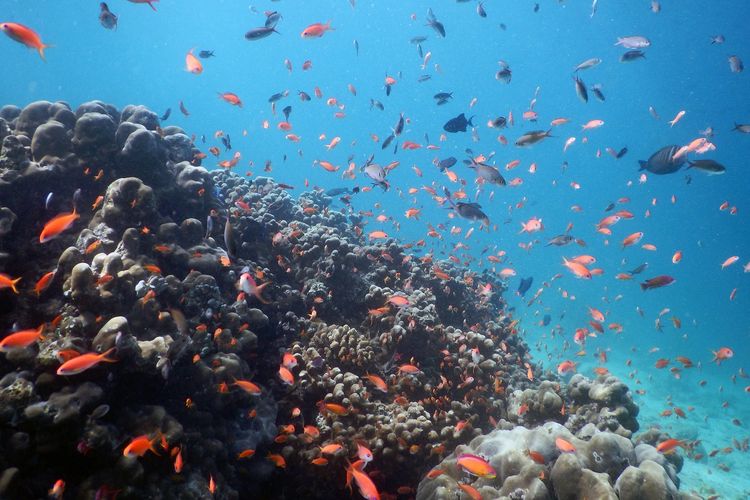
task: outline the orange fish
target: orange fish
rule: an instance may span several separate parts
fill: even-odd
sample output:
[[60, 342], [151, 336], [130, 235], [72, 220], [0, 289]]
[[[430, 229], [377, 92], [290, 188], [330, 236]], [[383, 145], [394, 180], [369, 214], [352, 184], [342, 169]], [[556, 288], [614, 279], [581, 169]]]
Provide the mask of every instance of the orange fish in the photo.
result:
[[330, 20], [324, 24], [320, 23], [316, 23], [312, 24], [306, 28], [301, 32], [301, 38], [319, 38], [323, 36], [326, 31], [333, 30], [330, 25]]
[[43, 339], [44, 323], [36, 329], [27, 329], [11, 333], [0, 341], [0, 352], [8, 352], [14, 349], [19, 349], [27, 347], [39, 340]]
[[246, 449], [237, 454], [239, 455], [236, 457], [239, 459], [249, 458], [252, 457], [255, 453], [255, 449]]
[[673, 450], [679, 446], [684, 448], [684, 444], [682, 441], [672, 438], [657, 444], [656, 450], [661, 453], [665, 453], [669, 452]]
[[382, 231], [371, 231], [373, 232], [369, 233], [368, 237], [370, 240], [375, 239], [384, 239], [388, 238], [388, 234]]
[[290, 386], [294, 385], [295, 382], [294, 377], [291, 371], [283, 365], [280, 365], [278, 372], [279, 376], [283, 383]]
[[174, 463], [174, 467], [175, 473], [180, 474], [184, 466], [184, 464], [181, 452], [181, 448], [177, 448], [177, 453], [175, 457]]
[[242, 102], [239, 97], [235, 94], [230, 92], [226, 92], [222, 93], [219, 93], [220, 98], [233, 105], [241, 107], [243, 106]]
[[0, 289], [6, 288], [10, 288], [14, 293], [18, 294], [19, 292], [16, 285], [22, 278], [13, 279], [9, 276], [0, 272]]
[[385, 381], [380, 377], [376, 375], [368, 374], [367, 373], [366, 377], [375, 387], [379, 391], [386, 393], [388, 392], [388, 387]]
[[50, 45], [44, 44], [38, 34], [30, 28], [18, 23], [7, 22], [5, 23], [0, 23], [0, 31], [3, 31], [9, 37], [14, 40], [38, 51], [42, 59], [45, 60], [44, 49], [52, 46]]
[[129, 457], [133, 457], [137, 456], [140, 457], [144, 456], [146, 452], [151, 451], [155, 454], [159, 455], [158, 451], [154, 448], [154, 444], [160, 440], [161, 436], [159, 432], [153, 439], [149, 439], [148, 435], [142, 435], [135, 438], [129, 443], [123, 451], [123, 456]]
[[61, 214], [46, 223], [39, 237], [39, 242], [43, 244], [57, 237], [63, 232], [71, 227], [73, 224], [80, 216], [75, 209], [70, 213]]
[[566, 440], [560, 437], [555, 439], [555, 443], [558, 449], [563, 452], [575, 452], [576, 448], [573, 444]]
[[199, 59], [193, 54], [193, 48], [186, 55], [186, 70], [193, 74], [201, 74], [203, 70], [203, 66]]
[[63, 479], [58, 479], [54, 484], [52, 488], [48, 492], [49, 498], [54, 499], [62, 499], [65, 487], [65, 483]]
[[486, 479], [494, 479], [496, 476], [496, 470], [483, 458], [476, 455], [463, 453], [463, 454], [459, 455], [456, 463], [465, 470], [471, 474]]
[[642, 238], [644, 234], [643, 232], [635, 232], [623, 239], [622, 244], [622, 248], [628, 247], [638, 243]]
[[270, 454], [270, 452], [267, 456], [268, 459], [273, 462], [276, 467], [281, 468], [285, 468], [286, 466], [286, 462], [283, 456], [282, 456], [278, 454]]
[[252, 396], [257, 396], [261, 394], [262, 390], [260, 386], [250, 381], [246, 380], [236, 380], [232, 385], [239, 387], [249, 394], [254, 395]]
[[714, 357], [710, 362], [716, 362], [719, 366], [721, 362], [727, 359], [732, 358], [734, 354], [732, 349], [726, 347], [722, 347], [717, 351], [712, 351]]
[[369, 476], [353, 465], [351, 465], [346, 469], [347, 473], [347, 478], [353, 479], [358, 489], [361, 496], [367, 500], [380, 500], [380, 495], [375, 484]]
[[60, 366], [57, 371], [56, 374], [66, 376], [78, 374], [96, 366], [101, 362], [106, 362], [113, 363], [118, 361], [107, 357], [116, 349], [114, 347], [100, 354], [92, 352], [83, 354], [67, 361]]

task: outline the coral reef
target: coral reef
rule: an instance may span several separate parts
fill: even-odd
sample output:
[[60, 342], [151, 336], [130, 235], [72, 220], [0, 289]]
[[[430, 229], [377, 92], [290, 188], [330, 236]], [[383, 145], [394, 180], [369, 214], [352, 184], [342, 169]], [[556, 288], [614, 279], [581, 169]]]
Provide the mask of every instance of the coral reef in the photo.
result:
[[[465, 450], [487, 456], [499, 475], [473, 483], [488, 498], [579, 498], [583, 490], [614, 498], [666, 498], [677, 495], [679, 463], [655, 451], [650, 443], [632, 444], [637, 412], [626, 386], [613, 377], [592, 381], [576, 375], [567, 385], [540, 371], [504, 310], [503, 285], [494, 275], [474, 272], [407, 248], [392, 239], [376, 244], [364, 235], [362, 217], [346, 207], [336, 211], [332, 198], [315, 189], [295, 197], [270, 178], [246, 179], [225, 170], [209, 171], [201, 166], [199, 150], [179, 127], [160, 127], [158, 115], [140, 105], [119, 110], [97, 100], [80, 105], [75, 112], [65, 103], [39, 102], [20, 109], [9, 105], [0, 109], [0, 271], [23, 279], [20, 294], [1, 289], [0, 326], [4, 332], [43, 326], [41, 337], [0, 354], [0, 497], [42, 497], [57, 478], [64, 478], [71, 497], [168, 498], [205, 498], [212, 483], [223, 498], [329, 498], [346, 496], [344, 467], [369, 449], [373, 463], [366, 469], [386, 497], [455, 498], [461, 473], [453, 458]], [[41, 228], [56, 215], [73, 211], [73, 223], [48, 242], [40, 243]], [[575, 444], [576, 452], [561, 454], [555, 447], [556, 436]], [[438, 478], [420, 480], [432, 466], [445, 471]], [[529, 448], [544, 456], [541, 464], [528, 456]]]

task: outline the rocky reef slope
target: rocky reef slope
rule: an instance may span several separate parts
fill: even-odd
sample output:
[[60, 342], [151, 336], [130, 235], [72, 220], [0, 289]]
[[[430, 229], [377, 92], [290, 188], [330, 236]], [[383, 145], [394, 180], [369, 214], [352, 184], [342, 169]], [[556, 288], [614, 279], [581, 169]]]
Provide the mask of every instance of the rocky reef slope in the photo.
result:
[[[533, 364], [511, 318], [504, 314], [503, 286], [493, 275], [475, 273], [393, 240], [370, 240], [360, 215], [318, 190], [296, 196], [270, 178], [247, 179], [224, 170], [208, 171], [193, 140], [179, 127], [161, 127], [158, 116], [142, 106], [115, 107], [95, 100], [73, 109], [65, 103], [36, 102], [25, 107], [5, 106], [0, 111], [0, 273], [18, 282], [16, 289], [0, 287], [0, 335], [32, 329], [39, 334], [3, 348], [0, 357], [0, 497], [41, 498], [58, 479], [64, 482], [66, 498], [347, 498], [345, 466], [369, 449], [373, 459], [366, 469], [384, 498], [452, 498], [474, 494], [458, 483], [469, 483], [484, 498], [677, 498], [679, 455], [661, 455], [652, 446], [663, 437], [648, 433], [645, 443], [633, 445], [637, 411], [624, 384], [609, 376], [593, 382], [577, 375], [567, 386]], [[455, 462], [464, 451], [485, 456], [497, 471], [496, 478], [469, 478]], [[72, 220], [50, 239], [39, 236], [59, 213]], [[577, 449], [565, 454], [553, 444], [562, 436]]]

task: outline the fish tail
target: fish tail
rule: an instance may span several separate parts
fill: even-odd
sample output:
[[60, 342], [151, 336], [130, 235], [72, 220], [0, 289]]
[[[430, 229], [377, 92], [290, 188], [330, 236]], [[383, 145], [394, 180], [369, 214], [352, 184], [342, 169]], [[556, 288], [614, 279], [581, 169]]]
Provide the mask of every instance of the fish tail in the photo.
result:
[[99, 358], [100, 361], [105, 362], [114, 363], [118, 361], [118, 360], [108, 357], [115, 349], [115, 347], [112, 347], [100, 355]]
[[648, 162], [640, 160], [638, 161], [640, 166], [639, 171], [645, 170], [647, 163]]
[[640, 286], [642, 291], [646, 291], [648, 288], [648, 284], [646, 283], [641, 283]]
[[328, 20], [324, 26], [325, 26], [326, 30], [335, 30], [335, 29], [331, 27], [331, 20]]
[[157, 1], [159, 0], [151, 0], [147, 2], [150, 7], [156, 12], [157, 10], [153, 4], [153, 2]]
[[12, 291], [16, 294], [19, 294], [19, 292], [16, 285], [17, 285], [17, 283], [21, 281], [22, 277], [21, 279], [20, 277], [16, 279], [11, 281], [11, 287]]

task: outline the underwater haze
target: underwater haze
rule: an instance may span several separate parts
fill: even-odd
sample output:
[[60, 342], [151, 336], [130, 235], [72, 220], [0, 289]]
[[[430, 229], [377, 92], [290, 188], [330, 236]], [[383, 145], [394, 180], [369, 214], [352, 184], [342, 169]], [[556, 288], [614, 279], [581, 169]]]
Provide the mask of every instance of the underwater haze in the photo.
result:
[[750, 206], [750, 88], [747, 2], [681, 0], [287, 1], [111, 0], [3, 0], [0, 21], [4, 73], [0, 104], [0, 407], [0, 497], [15, 498], [532, 498], [749, 498], [750, 432]]

